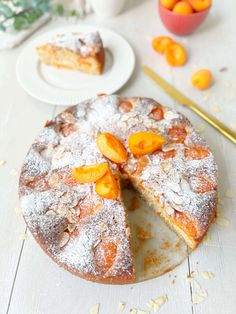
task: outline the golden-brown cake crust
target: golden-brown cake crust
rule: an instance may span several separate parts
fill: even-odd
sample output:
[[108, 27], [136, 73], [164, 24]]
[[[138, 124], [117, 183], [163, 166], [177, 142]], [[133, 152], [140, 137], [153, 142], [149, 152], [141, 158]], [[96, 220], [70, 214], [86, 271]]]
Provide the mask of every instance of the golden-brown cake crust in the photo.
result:
[[[113, 200], [105, 199], [96, 194], [93, 183], [80, 184], [71, 177], [71, 168], [108, 161], [117, 178], [125, 173], [133, 184], [171, 228], [181, 236], [191, 248], [195, 248], [207, 231], [216, 214], [217, 194], [217, 167], [213, 156], [208, 146], [185, 116], [172, 109], [162, 106], [150, 98], [126, 98], [104, 95], [83, 102], [64, 111], [53, 120], [47, 123], [33, 144], [24, 162], [20, 178], [20, 197], [23, 214], [29, 228], [41, 246], [53, 260], [71, 272], [83, 278], [97, 282], [122, 284], [135, 281], [130, 241], [130, 232], [124, 206], [121, 199]], [[161, 149], [150, 155], [140, 156], [133, 156], [127, 145], [127, 139], [130, 134], [145, 131], [154, 132], [163, 136], [166, 140]], [[101, 154], [96, 145], [96, 136], [103, 132], [110, 132], [122, 141], [128, 152], [128, 161], [119, 166], [109, 161]], [[103, 267], [101, 252], [105, 252], [112, 262], [109, 267]]]

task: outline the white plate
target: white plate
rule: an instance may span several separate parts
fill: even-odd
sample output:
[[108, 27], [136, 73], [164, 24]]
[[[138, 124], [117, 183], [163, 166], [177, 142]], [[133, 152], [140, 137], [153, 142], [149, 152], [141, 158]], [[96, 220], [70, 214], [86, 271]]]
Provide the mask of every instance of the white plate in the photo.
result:
[[[121, 36], [105, 28], [94, 26], [86, 26], [76, 25], [57, 29], [39, 36], [27, 45], [19, 57], [16, 68], [17, 79], [26, 92], [32, 96], [44, 102], [56, 105], [73, 105], [85, 99], [95, 96], [100, 93], [112, 94], [122, 87], [129, 79], [134, 69], [135, 61], [135, 55], [129, 43]], [[105, 47], [106, 56], [104, 72], [101, 76], [81, 73], [82, 72], [54, 68], [41, 63], [34, 48], [38, 45], [45, 42], [56, 34], [70, 32], [80, 32], [99, 31]]]

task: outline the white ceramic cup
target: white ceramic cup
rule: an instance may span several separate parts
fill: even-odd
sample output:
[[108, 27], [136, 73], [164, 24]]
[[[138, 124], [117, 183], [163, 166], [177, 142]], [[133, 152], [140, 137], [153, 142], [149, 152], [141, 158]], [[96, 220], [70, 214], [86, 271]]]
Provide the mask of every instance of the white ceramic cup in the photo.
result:
[[94, 11], [96, 14], [97, 15], [101, 17], [110, 17], [118, 15], [123, 9], [126, 2], [126, 0], [90, 0]]

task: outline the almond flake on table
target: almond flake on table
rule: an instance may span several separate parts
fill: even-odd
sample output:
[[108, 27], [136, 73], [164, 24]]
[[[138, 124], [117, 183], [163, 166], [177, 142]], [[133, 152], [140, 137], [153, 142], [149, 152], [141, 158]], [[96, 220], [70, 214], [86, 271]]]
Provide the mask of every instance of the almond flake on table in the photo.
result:
[[225, 226], [225, 227], [229, 225], [229, 220], [225, 218], [222, 217], [218, 217], [216, 220], [216, 224], [217, 224], [221, 226]]
[[214, 273], [209, 271], [205, 271], [201, 272], [202, 279], [203, 278], [207, 280], [211, 279], [215, 277]]
[[220, 217], [224, 215], [224, 210], [220, 209], [218, 209], [217, 212], [217, 217]]
[[89, 313], [90, 314], [99, 314], [99, 310], [100, 304], [99, 303], [95, 305], [90, 308]]
[[125, 308], [126, 304], [124, 302], [120, 302], [118, 306], [118, 310], [119, 312], [123, 312]]
[[236, 129], [236, 122], [232, 122], [231, 125], [233, 129]]
[[192, 300], [193, 304], [197, 304], [201, 303], [208, 297], [208, 293], [206, 289], [202, 288], [199, 283], [195, 280], [193, 282], [193, 291]]
[[24, 234], [20, 236], [20, 240], [22, 240], [22, 241], [26, 240], [27, 236], [28, 235]]
[[155, 313], [159, 311], [162, 306], [168, 301], [168, 299], [167, 295], [162, 295], [164, 296], [161, 296], [155, 299], [151, 299], [148, 303], [147, 305], [152, 309], [153, 309]]
[[201, 133], [205, 131], [205, 125], [204, 124], [200, 124], [196, 126], [197, 131]]
[[15, 169], [11, 169], [10, 171], [10, 175], [13, 176], [17, 176], [18, 175], [18, 171]]
[[137, 309], [130, 309], [129, 313], [132, 314], [137, 314]]
[[233, 191], [229, 189], [227, 191], [226, 189], [225, 196], [225, 197], [230, 198], [234, 198], [235, 195]]
[[14, 210], [16, 214], [20, 214], [22, 211], [20, 207], [15, 207]]
[[6, 164], [6, 160], [0, 160], [0, 166], [2, 166]]
[[137, 312], [137, 314], [150, 314], [150, 312], [148, 311], [138, 309]]
[[208, 230], [208, 233], [204, 236], [203, 243], [206, 245], [208, 245], [211, 240], [211, 236]]
[[216, 105], [211, 105], [211, 110], [216, 113], [218, 113], [222, 110], [221, 109], [218, 105], [214, 104]]

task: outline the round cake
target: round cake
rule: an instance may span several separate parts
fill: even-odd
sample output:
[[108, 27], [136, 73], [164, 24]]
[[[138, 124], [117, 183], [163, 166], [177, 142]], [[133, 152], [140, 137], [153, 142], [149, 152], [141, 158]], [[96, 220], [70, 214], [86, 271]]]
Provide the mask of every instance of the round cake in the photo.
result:
[[[37, 241], [47, 254], [62, 267], [83, 278], [97, 282], [121, 284], [135, 282], [135, 272], [132, 255], [130, 228], [125, 207], [122, 201], [120, 182], [124, 179], [129, 180], [141, 195], [174, 231], [193, 249], [199, 244], [216, 215], [217, 197], [217, 168], [214, 157], [205, 141], [199, 134], [186, 117], [172, 109], [163, 106], [152, 99], [139, 97], [127, 98], [111, 95], [103, 95], [82, 102], [65, 110], [52, 121], [47, 122], [28, 152], [21, 171], [19, 189], [21, 206], [26, 223]], [[106, 150], [101, 149], [105, 146]]]

